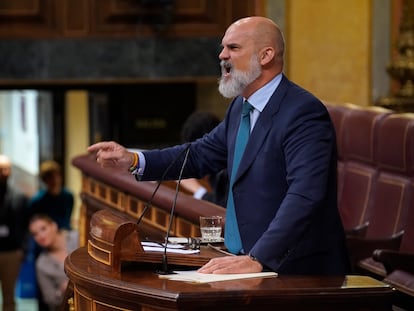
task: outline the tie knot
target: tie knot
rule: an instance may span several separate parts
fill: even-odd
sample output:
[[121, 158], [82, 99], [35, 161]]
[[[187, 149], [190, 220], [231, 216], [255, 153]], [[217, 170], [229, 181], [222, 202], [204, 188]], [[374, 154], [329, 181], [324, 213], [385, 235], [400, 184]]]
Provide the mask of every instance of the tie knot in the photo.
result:
[[242, 111], [242, 116], [245, 116], [249, 114], [253, 108], [253, 106], [246, 100], [245, 102], [244, 100]]

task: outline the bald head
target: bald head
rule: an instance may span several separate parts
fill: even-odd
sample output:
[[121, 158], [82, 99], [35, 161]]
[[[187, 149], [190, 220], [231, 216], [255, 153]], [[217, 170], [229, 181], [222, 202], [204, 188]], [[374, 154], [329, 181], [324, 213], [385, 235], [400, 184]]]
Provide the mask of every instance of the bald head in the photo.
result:
[[275, 22], [268, 18], [261, 16], [252, 16], [250, 17], [246, 17], [238, 20], [231, 25], [230, 26], [227, 31], [229, 31], [232, 27], [234, 31], [242, 31], [253, 40], [258, 50], [259, 50], [268, 46], [275, 48], [278, 57], [283, 58], [285, 44], [283, 34], [278, 26]]
[[284, 40], [282, 33], [277, 25], [271, 20], [267, 18], [259, 16], [241, 18], [228, 27], [222, 39], [222, 44], [223, 48], [218, 57], [221, 61], [222, 75], [220, 80], [219, 89], [220, 93], [224, 96], [230, 98], [237, 95], [241, 95], [247, 98], [274, 78], [283, 71]]
[[10, 176], [11, 170], [11, 162], [9, 158], [5, 155], [0, 155], [0, 183], [6, 183], [9, 176]]
[[0, 154], [0, 167], [4, 167], [6, 166], [10, 167], [11, 166], [11, 162], [9, 158], [5, 155]]

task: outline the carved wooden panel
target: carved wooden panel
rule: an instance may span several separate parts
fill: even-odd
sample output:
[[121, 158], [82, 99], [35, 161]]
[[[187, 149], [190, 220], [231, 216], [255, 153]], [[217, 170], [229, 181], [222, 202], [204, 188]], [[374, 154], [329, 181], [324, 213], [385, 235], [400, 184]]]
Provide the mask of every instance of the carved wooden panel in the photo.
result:
[[55, 1], [47, 0], [0, 0], [0, 36], [12, 38], [17, 37], [34, 37], [48, 35], [55, 35], [59, 33], [58, 12]]
[[213, 0], [190, 0], [160, 1], [166, 4], [152, 4], [159, 1], [115, 0], [94, 0], [93, 7], [94, 17], [92, 33], [100, 34], [107, 33], [114, 33], [126, 35], [146, 36], [155, 34], [175, 37], [182, 36], [213, 36], [222, 35], [223, 31], [234, 19], [251, 14], [258, 14], [261, 9], [256, 0], [235, 0], [231, 1]]
[[221, 36], [226, 27], [237, 18], [249, 15], [263, 14], [263, 0], [141, 0], [0, 0], [0, 37], [17, 38], [62, 37], [120, 37], [139, 37], [159, 35], [170, 37], [212, 36]]
[[[127, 35], [146, 36], [155, 34], [160, 34], [172, 36], [204, 34], [211, 35], [220, 33], [226, 22], [231, 16], [228, 3], [232, 2], [217, 0], [176, 0], [167, 5], [152, 5], [152, 1], [118, 0], [94, 0], [93, 9], [95, 16], [92, 32], [97, 34], [108, 33], [115, 33]], [[150, 4], [144, 5], [142, 2]]]
[[[147, 202], [125, 193], [106, 184], [98, 181], [83, 174], [82, 179], [82, 192], [85, 196], [89, 196], [105, 205], [105, 207], [110, 207], [126, 214], [134, 219], [138, 219], [144, 211], [145, 206]], [[157, 231], [163, 233], [167, 231], [169, 226], [170, 212], [158, 207], [159, 206], [152, 205], [150, 209], [143, 215], [142, 222], [152, 227]], [[194, 237], [200, 235], [199, 225], [193, 223], [177, 215], [173, 219], [170, 234], [174, 236]], [[89, 218], [83, 222], [84, 226], [80, 229], [82, 237], [86, 239], [89, 233], [89, 227], [90, 217], [86, 217]], [[84, 208], [89, 209], [96, 210], [91, 203], [85, 205]]]
[[59, 2], [62, 15], [62, 31], [64, 36], [88, 36], [90, 29], [90, 1], [86, 0], [60, 0]]

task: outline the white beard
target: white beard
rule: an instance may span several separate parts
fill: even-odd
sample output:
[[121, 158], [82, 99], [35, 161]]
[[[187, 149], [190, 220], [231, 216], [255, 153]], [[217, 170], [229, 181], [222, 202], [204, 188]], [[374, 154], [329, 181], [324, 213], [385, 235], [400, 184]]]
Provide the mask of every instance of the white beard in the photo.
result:
[[[229, 78], [222, 76], [219, 81], [219, 91], [224, 97], [228, 98], [232, 98], [241, 94], [245, 88], [255, 80], [261, 75], [261, 68], [260, 64], [257, 59], [256, 55], [253, 55], [250, 60], [250, 69], [246, 72], [234, 69], [231, 69], [231, 74]], [[223, 66], [225, 62], [221, 61], [222, 72], [226, 72]]]

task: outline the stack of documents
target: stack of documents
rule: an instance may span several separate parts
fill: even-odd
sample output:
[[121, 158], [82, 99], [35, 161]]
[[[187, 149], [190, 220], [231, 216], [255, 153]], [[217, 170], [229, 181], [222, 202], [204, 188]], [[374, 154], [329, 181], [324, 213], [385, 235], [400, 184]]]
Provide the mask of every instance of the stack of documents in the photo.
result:
[[[173, 243], [169, 243], [166, 245], [167, 249], [166, 248], [167, 253], [191, 254], [199, 253], [201, 251], [198, 249], [190, 249], [186, 248], [186, 245]], [[146, 241], [142, 241], [141, 244], [144, 250], [145, 251], [149, 251], [164, 252], [165, 250], [165, 244], [161, 243]]]
[[200, 273], [195, 270], [189, 271], [174, 271], [175, 274], [159, 275], [159, 277], [171, 280], [198, 283], [204, 283], [222, 281], [242, 279], [255, 278], [272, 277], [276, 277], [278, 273], [272, 272], [245, 273], [237, 274], [210, 274]]

